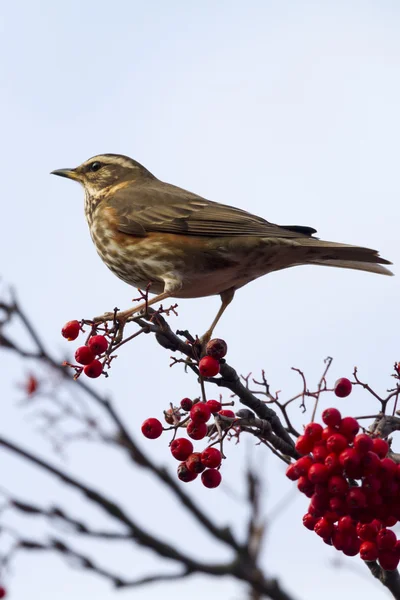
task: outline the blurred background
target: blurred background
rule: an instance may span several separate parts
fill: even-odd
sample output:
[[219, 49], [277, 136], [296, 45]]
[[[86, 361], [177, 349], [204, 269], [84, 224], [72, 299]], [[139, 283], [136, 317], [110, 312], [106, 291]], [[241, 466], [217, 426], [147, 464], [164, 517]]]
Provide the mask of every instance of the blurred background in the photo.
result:
[[[400, 93], [400, 6], [395, 0], [318, 2], [289, 0], [194, 2], [72, 0], [68, 3], [14, 1], [0, 7], [1, 144], [0, 153], [2, 184], [0, 253], [1, 286], [12, 286], [47, 344], [62, 360], [72, 348], [59, 334], [64, 321], [97, 315], [116, 306], [127, 308], [136, 292], [111, 274], [96, 255], [83, 214], [83, 192], [76, 184], [48, 176], [53, 169], [76, 166], [94, 154], [109, 152], [126, 154], [142, 163], [159, 178], [217, 201], [238, 206], [274, 222], [315, 227], [320, 238], [376, 248], [398, 268]], [[359, 367], [359, 375], [380, 393], [393, 386], [392, 365], [398, 359], [399, 279], [319, 267], [300, 267], [262, 278], [239, 291], [215, 332], [229, 343], [229, 361], [243, 374], [265, 370], [272, 387], [286, 397], [300, 390], [300, 380], [290, 367], [302, 368], [310, 387], [317, 385], [326, 355], [334, 358], [329, 383]], [[338, 554], [305, 529], [301, 521], [308, 502], [294, 491], [289, 507], [269, 522], [263, 565], [298, 599], [350, 597], [355, 589], [366, 600], [387, 597], [358, 558], [343, 558], [340, 574], [331, 564]], [[171, 497], [145, 473], [132, 470], [124, 456], [101, 446], [81, 442], [70, 445], [62, 467], [110, 493], [150, 529], [206, 561], [230, 558], [197, 528]], [[101, 378], [90, 385], [111, 398], [143, 448], [172, 471], [176, 468], [164, 437], [152, 442], [140, 437], [140, 425], [147, 416], [160, 416], [169, 403], [199, 394], [195, 378], [176, 367], [170, 370], [168, 356], [148, 335], [122, 349], [108, 379]], [[246, 592], [234, 581], [197, 577], [180, 582], [117, 592], [99, 578], [68, 567], [58, 556], [19, 554], [6, 581], [11, 600], [42, 600], [96, 597], [100, 600], [131, 596], [143, 600], [163, 595], [164, 599], [242, 598]], [[284, 465], [250, 438], [240, 444], [227, 447], [223, 486], [210, 492], [196, 482], [186, 489], [222, 524], [229, 523], [240, 535], [246, 518], [244, 468], [251, 457], [265, 478], [265, 518], [295, 487], [283, 477]], [[52, 450], [38, 430], [33, 413], [18, 406], [22, 393], [17, 386], [29, 367], [14, 356], [1, 353], [1, 432], [44, 456]], [[84, 517], [87, 509], [81, 497], [4, 451], [0, 462], [1, 486], [42, 504], [58, 497]], [[104, 544], [94, 551], [99, 560], [135, 576], [154, 570], [161, 563], [151, 552]], [[171, 326], [202, 334], [217, 310], [219, 298], [179, 301], [178, 316], [170, 319]], [[344, 414], [368, 414], [378, 408], [357, 388], [348, 399], [324, 398], [321, 409], [335, 402]], [[299, 427], [310, 419], [293, 406], [293, 416]], [[43, 525], [26, 521], [26, 531], [34, 535]]]

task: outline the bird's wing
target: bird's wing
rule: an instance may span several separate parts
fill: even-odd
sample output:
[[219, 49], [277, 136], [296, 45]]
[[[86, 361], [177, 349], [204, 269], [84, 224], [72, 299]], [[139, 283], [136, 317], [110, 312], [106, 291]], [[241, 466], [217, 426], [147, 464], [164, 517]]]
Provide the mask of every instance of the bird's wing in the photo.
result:
[[150, 232], [159, 232], [214, 237], [251, 235], [255, 236], [289, 238], [309, 237], [316, 232], [313, 228], [298, 226], [278, 226], [238, 208], [213, 202], [182, 189], [159, 181], [153, 181], [142, 183], [136, 183], [117, 190], [107, 202], [116, 212], [118, 219], [118, 230], [127, 234], [143, 236]]

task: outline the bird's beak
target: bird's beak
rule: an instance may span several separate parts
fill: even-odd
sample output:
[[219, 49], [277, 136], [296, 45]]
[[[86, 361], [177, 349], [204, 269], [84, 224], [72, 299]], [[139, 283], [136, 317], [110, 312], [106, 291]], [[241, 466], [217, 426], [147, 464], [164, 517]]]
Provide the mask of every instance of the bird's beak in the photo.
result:
[[50, 174], [52, 174], [63, 177], [71, 179], [78, 181], [80, 180], [79, 176], [75, 169], [59, 169], [51, 172]]

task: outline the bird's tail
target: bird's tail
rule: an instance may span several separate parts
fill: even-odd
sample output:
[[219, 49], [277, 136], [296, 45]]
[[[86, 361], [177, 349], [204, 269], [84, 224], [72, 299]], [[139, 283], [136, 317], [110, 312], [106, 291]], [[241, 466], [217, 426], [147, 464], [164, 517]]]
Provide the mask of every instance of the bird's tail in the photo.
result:
[[309, 249], [308, 264], [345, 268], [370, 272], [386, 275], [394, 275], [391, 271], [382, 265], [391, 265], [391, 262], [379, 256], [378, 251], [369, 248], [339, 244], [332, 242], [326, 242], [311, 238], [306, 245]]

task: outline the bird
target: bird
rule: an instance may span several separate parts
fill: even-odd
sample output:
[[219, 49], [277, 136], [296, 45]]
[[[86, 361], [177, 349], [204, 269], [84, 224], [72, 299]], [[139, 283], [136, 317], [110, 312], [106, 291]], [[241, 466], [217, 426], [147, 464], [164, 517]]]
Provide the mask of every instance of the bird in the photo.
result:
[[117, 313], [117, 322], [124, 323], [132, 315], [158, 302], [171, 298], [195, 298], [220, 295], [221, 303], [218, 312], [201, 340], [204, 344], [210, 339], [217, 324], [238, 289], [266, 274], [298, 265], [318, 265], [353, 269], [386, 275], [394, 274], [384, 266], [393, 263], [379, 256], [378, 251], [368, 248], [321, 240], [313, 235], [318, 232], [311, 227], [292, 225], [277, 225], [242, 209], [212, 201], [174, 185], [161, 181], [136, 160], [120, 154], [101, 154], [88, 159], [78, 167], [53, 170], [52, 174], [76, 181], [84, 187], [84, 211], [94, 245], [102, 260], [114, 274], [128, 284], [142, 290], [146, 288], [155, 295], [145, 303]]

